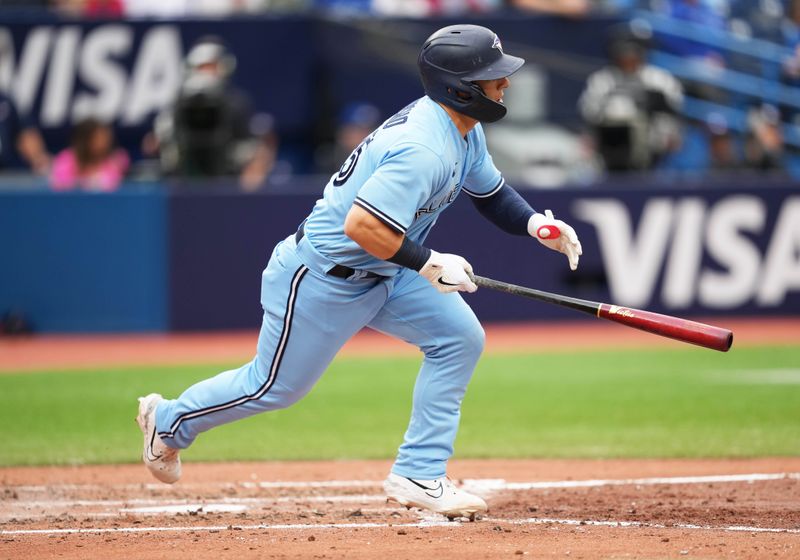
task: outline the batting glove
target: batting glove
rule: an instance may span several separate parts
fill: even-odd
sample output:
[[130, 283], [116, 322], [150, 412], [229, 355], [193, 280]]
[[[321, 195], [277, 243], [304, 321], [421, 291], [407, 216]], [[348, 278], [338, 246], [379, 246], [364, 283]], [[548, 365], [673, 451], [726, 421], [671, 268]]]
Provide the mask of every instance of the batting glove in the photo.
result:
[[423, 267], [419, 270], [419, 274], [429, 280], [437, 290], [443, 293], [462, 291], [472, 293], [477, 290], [477, 285], [469, 278], [473, 271], [470, 264], [460, 256], [452, 254], [442, 254], [431, 250], [431, 255]]
[[536, 213], [531, 217], [528, 223], [528, 233], [550, 249], [563, 253], [567, 256], [571, 270], [576, 270], [578, 265], [579, 257], [582, 253], [582, 248], [574, 229], [563, 221], [555, 219], [551, 210], [546, 210], [544, 214]]

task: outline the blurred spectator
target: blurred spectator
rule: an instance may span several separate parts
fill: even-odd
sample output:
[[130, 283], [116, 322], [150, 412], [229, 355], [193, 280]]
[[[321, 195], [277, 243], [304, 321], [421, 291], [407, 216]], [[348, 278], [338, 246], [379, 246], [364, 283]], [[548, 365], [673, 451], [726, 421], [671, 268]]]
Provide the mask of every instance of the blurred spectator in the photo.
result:
[[645, 63], [646, 40], [628, 29], [615, 32], [610, 44], [611, 64], [592, 74], [579, 100], [579, 110], [591, 129], [597, 150], [608, 171], [644, 170], [655, 168], [662, 158], [680, 147], [681, 124], [678, 116], [683, 98], [681, 85], [669, 72]]
[[711, 170], [716, 171], [726, 171], [739, 170], [745, 166], [738, 152], [735, 138], [730, 129], [727, 121], [723, 115], [719, 113], [711, 113], [706, 119], [705, 127], [707, 136], [708, 146], [708, 164]]
[[570, 16], [584, 16], [592, 9], [592, 0], [372, 0], [371, 8], [374, 14], [385, 16], [424, 17], [432, 17], [444, 15], [459, 15], [471, 13], [485, 13], [498, 10], [506, 6], [525, 11]]
[[745, 145], [745, 157], [749, 167], [761, 171], [772, 171], [784, 168], [784, 143], [779, 112], [775, 106], [764, 104], [750, 110], [748, 114], [748, 133]]
[[80, 17], [101, 18], [121, 18], [124, 14], [124, 4], [125, 0], [52, 0], [50, 3], [52, 8], [65, 15]]
[[120, 18], [125, 15], [124, 4], [124, 0], [86, 0], [83, 9], [83, 15], [88, 17], [109, 18], [111, 17]]
[[48, 174], [50, 163], [50, 155], [47, 151], [43, 140], [37, 128], [20, 118], [12, 101], [0, 91], [0, 171], [18, 171], [30, 169], [35, 173], [43, 175]]
[[522, 10], [533, 12], [571, 17], [580, 17], [588, 15], [594, 8], [600, 6], [595, 6], [592, 0], [508, 0], [508, 4], [512, 7]]
[[79, 122], [74, 128], [70, 147], [57, 154], [53, 161], [51, 176], [51, 185], [54, 191], [62, 191], [78, 189], [99, 192], [110, 192], [117, 189], [129, 167], [129, 157], [124, 150], [115, 148], [113, 131], [110, 126], [96, 119], [91, 118]]
[[160, 18], [164, 19], [191, 16], [223, 16], [238, 13], [263, 11], [265, 0], [124, 0], [126, 17], [135, 18]]
[[349, 155], [362, 141], [369, 134], [381, 123], [381, 117], [379, 109], [373, 105], [365, 102], [352, 102], [345, 106], [339, 114], [334, 140], [331, 144], [324, 145], [318, 150], [315, 158], [318, 170], [323, 173], [329, 173], [336, 172]]
[[469, 13], [483, 13], [495, 10], [502, 5], [502, 0], [372, 0], [371, 9], [373, 13], [380, 16], [401, 17], [432, 17], [444, 15], [459, 15]]
[[187, 71], [175, 103], [156, 118], [154, 132], [146, 137], [143, 143], [143, 151], [147, 154], [159, 153], [163, 173], [186, 177], [209, 177], [238, 176], [241, 186], [247, 190], [253, 190], [261, 186], [274, 165], [278, 144], [272, 116], [264, 114], [253, 114], [249, 97], [228, 82], [236, 67], [235, 58], [217, 37], [203, 37], [192, 47], [186, 58]]
[[[373, 0], [312, 0], [312, 4], [315, 9], [331, 14], [344, 16], [353, 15], [366, 15], [370, 13]], [[270, 11], [275, 11], [277, 7], [269, 6]]]
[[[593, 12], [616, 12], [630, 7], [635, 0], [372, 0], [371, 5], [372, 12], [381, 16], [427, 17], [447, 15], [459, 15], [473, 13], [485, 13], [499, 10], [508, 7], [523, 11], [572, 17], [581, 17]], [[326, 4], [363, 4], [365, 0], [316, 0]]]

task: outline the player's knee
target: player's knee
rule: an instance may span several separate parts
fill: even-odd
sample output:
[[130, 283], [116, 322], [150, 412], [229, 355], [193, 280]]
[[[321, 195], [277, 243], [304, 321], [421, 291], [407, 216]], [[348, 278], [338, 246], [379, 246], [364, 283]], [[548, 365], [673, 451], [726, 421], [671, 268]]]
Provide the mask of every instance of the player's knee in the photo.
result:
[[476, 318], [473, 321], [465, 322], [454, 332], [455, 343], [460, 353], [472, 357], [477, 360], [484, 348], [485, 342], [485, 331]]
[[310, 390], [311, 386], [302, 386], [298, 387], [282, 383], [278, 380], [261, 399], [264, 406], [270, 410], [276, 410], [290, 407], [302, 399]]

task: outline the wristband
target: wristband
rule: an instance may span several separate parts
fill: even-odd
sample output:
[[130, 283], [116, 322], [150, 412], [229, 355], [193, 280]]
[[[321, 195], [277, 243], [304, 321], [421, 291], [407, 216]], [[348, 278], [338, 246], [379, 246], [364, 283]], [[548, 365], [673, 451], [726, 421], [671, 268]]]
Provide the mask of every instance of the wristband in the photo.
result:
[[404, 237], [401, 245], [397, 252], [386, 260], [393, 263], [418, 271], [423, 267], [430, 257], [431, 250], [411, 240], [407, 237]]

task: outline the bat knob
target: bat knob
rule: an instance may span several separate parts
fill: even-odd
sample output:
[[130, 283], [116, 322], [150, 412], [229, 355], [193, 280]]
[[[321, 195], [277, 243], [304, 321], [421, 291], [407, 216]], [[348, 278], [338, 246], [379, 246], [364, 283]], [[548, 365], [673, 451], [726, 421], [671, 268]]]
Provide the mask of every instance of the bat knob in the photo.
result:
[[560, 231], [557, 227], [553, 226], [541, 226], [537, 231], [537, 236], [541, 239], [557, 239], [560, 235]]

